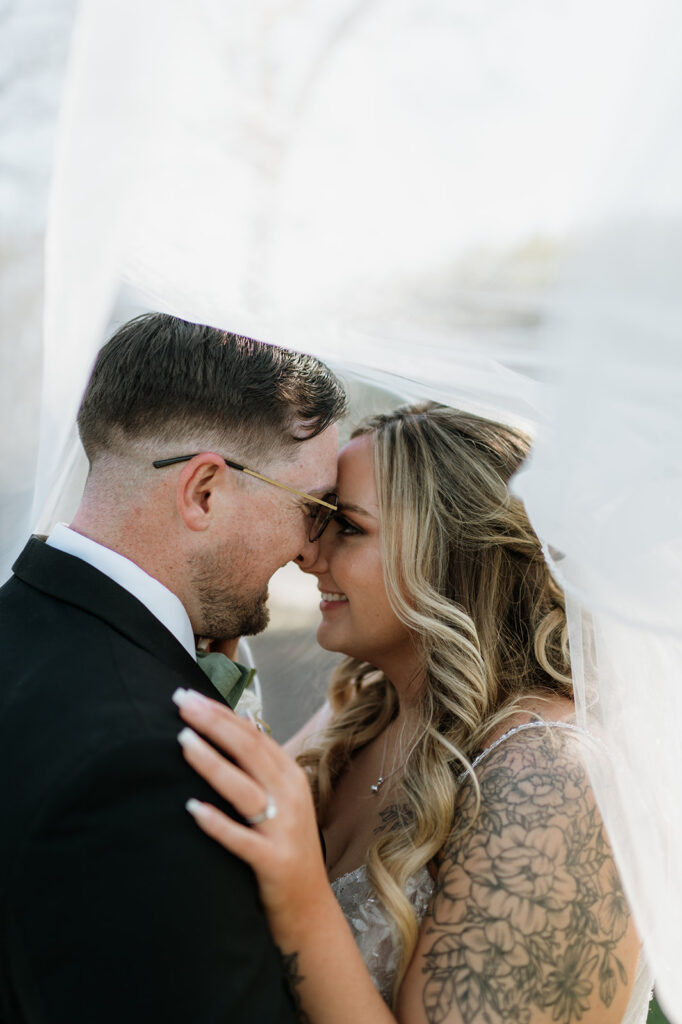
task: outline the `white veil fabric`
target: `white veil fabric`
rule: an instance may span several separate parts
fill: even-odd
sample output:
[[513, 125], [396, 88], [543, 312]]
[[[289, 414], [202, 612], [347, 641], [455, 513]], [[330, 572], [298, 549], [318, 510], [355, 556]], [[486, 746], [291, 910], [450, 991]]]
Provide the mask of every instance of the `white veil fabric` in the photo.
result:
[[49, 528], [83, 467], [72, 423], [92, 359], [111, 326], [132, 312], [155, 308], [318, 355], [345, 373], [407, 398], [429, 397], [523, 426], [537, 437], [534, 455], [515, 483], [567, 598], [579, 719], [596, 723], [615, 769], [609, 777], [595, 764], [594, 783], [663, 1004], [672, 1019], [682, 1020], [682, 739], [682, 413], [682, 294], [678, 270], [682, 253], [682, 146], [679, 141], [682, 71], [674, 41], [680, 38], [682, 14], [674, 0], [637, 4], [520, 0], [288, 0], [145, 0], [82, 0], [77, 7], [61, 102], [48, 220], [40, 444], [33, 510], [22, 526]]

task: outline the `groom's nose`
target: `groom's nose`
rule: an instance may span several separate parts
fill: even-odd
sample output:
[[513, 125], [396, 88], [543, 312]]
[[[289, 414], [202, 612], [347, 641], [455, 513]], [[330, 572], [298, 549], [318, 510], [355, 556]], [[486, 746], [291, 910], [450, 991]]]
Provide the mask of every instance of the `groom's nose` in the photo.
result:
[[319, 541], [311, 541], [307, 538], [300, 552], [295, 559], [296, 563], [303, 572], [310, 572], [318, 560], [320, 548]]

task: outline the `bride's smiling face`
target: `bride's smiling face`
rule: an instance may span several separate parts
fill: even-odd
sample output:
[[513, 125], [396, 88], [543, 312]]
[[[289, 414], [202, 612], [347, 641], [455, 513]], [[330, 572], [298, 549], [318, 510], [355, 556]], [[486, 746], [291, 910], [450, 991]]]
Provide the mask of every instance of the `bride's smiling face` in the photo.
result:
[[379, 515], [371, 437], [364, 435], [350, 441], [340, 453], [338, 467], [339, 512], [331, 522], [320, 540], [317, 559], [305, 570], [317, 576], [321, 599], [322, 621], [317, 632], [317, 640], [323, 648], [352, 656], [382, 669], [392, 679], [394, 666], [414, 661], [414, 653], [408, 629], [397, 617], [390, 605], [384, 583]]

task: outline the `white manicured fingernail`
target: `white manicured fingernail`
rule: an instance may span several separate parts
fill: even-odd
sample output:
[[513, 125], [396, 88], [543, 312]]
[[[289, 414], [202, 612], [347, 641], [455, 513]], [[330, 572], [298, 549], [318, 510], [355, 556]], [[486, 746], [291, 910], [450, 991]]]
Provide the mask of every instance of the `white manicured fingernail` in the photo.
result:
[[186, 810], [195, 818], [207, 817], [210, 813], [209, 809], [202, 803], [195, 798], [191, 798], [185, 803]]
[[210, 706], [208, 699], [196, 691], [179, 688], [172, 694], [172, 699], [178, 707], [199, 711]]
[[203, 705], [210, 706], [211, 702], [210, 698], [193, 689], [188, 689], [186, 692], [191, 699], [195, 700]]
[[196, 749], [197, 750], [202, 748], [202, 739], [191, 729], [185, 726], [178, 735], [178, 740], [183, 747], [184, 748]]

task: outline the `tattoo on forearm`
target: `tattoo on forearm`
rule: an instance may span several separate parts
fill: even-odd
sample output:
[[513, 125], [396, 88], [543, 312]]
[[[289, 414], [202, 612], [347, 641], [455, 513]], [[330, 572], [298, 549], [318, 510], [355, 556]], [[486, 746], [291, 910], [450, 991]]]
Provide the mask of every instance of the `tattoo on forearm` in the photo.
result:
[[529, 1024], [533, 1010], [547, 1013], [556, 1024], [573, 1024], [598, 1003], [609, 1008], [619, 987], [629, 982], [616, 950], [628, 927], [630, 916], [598, 810], [595, 806], [586, 772], [578, 758], [557, 756], [556, 739], [539, 731], [509, 742], [492, 755], [480, 775], [482, 817], [475, 820], [474, 788], [468, 784], [458, 810], [457, 831], [446, 849], [425, 933], [435, 937], [425, 956], [423, 1003], [428, 1024], [443, 1023], [455, 1006], [466, 1024], [482, 1022]]
[[298, 953], [285, 954], [278, 950], [285, 978], [292, 996], [298, 1024], [311, 1024], [309, 1016], [302, 1008], [299, 987], [304, 980], [304, 976], [298, 973]]

